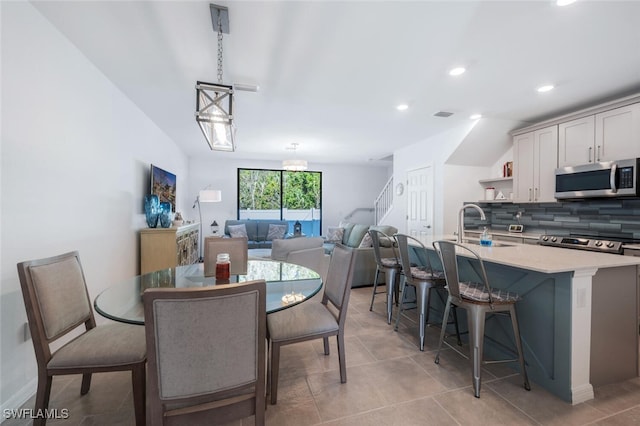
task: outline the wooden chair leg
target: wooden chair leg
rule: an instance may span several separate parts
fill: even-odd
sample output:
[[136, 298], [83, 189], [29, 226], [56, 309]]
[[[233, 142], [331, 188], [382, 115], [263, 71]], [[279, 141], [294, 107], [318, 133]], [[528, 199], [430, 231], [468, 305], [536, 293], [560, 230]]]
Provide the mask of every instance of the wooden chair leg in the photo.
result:
[[88, 393], [90, 389], [92, 373], [87, 373], [82, 375], [81, 394], [82, 395], [84, 395]]
[[280, 346], [278, 343], [272, 343], [271, 354], [270, 366], [271, 365], [269, 378], [270, 382], [270, 401], [273, 406], [277, 403], [277, 394], [278, 382], [279, 368]]
[[146, 422], [146, 363], [142, 363], [132, 368], [132, 381], [134, 404], [134, 409], [136, 421], [136, 426], [145, 426]]
[[[49, 404], [50, 394], [52, 382], [52, 377], [46, 374], [46, 370], [45, 372], [39, 372], [38, 382], [36, 396], [35, 408], [36, 412], [43, 411], [47, 409]], [[44, 426], [46, 423], [46, 419], [43, 417], [39, 417], [33, 420], [33, 426]]]
[[346, 361], [345, 356], [345, 352], [344, 337], [342, 333], [337, 334], [337, 341], [338, 351], [340, 370], [341, 383], [346, 383], [347, 381]]
[[330, 354], [330, 350], [329, 339], [328, 337], [324, 337], [323, 340], [324, 349], [324, 353], [325, 355], [329, 355]]

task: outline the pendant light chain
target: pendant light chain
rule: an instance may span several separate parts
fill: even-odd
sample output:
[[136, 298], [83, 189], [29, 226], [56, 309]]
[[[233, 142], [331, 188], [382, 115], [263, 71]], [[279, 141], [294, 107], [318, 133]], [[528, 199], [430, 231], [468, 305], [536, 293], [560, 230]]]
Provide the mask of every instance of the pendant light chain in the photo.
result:
[[217, 73], [218, 83], [223, 83], [223, 43], [222, 18], [222, 14], [219, 10], [218, 17], [218, 32], [217, 36], [218, 48], [218, 66]]

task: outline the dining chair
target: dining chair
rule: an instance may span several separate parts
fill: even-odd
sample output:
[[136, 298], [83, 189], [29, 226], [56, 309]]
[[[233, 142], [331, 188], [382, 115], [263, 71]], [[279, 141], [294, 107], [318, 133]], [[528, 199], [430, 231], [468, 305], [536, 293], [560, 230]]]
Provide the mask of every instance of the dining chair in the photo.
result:
[[325, 252], [323, 247], [324, 239], [319, 237], [306, 237], [302, 238], [274, 239], [272, 243], [271, 256], [271, 260], [278, 260], [303, 266], [313, 270], [321, 276], [323, 280], [326, 279], [328, 264], [327, 260], [329, 257]]
[[222, 286], [182, 288], [155, 288], [145, 290], [143, 297], [148, 358], [148, 382], [149, 424], [156, 426], [165, 425], [177, 425], [220, 424], [254, 415], [256, 425], [265, 425], [266, 394], [266, 285], [264, 279]]
[[[408, 298], [407, 286], [415, 287], [416, 303], [415, 309], [418, 311], [418, 321], [419, 349], [424, 352], [425, 329], [429, 316], [431, 291], [436, 288], [440, 288], [444, 289], [445, 283], [444, 274], [440, 271], [433, 270], [426, 247], [417, 239], [405, 234], [397, 233], [395, 237], [398, 243], [398, 249], [400, 257], [400, 262], [403, 270], [400, 293], [400, 302], [394, 329], [398, 330], [401, 317], [404, 316], [409, 319], [405, 313]], [[412, 265], [409, 253], [409, 241], [411, 241], [413, 248], [423, 253], [422, 261], [425, 265], [417, 266]], [[456, 331], [459, 336], [457, 328]]]
[[[87, 290], [85, 278], [78, 252], [75, 251], [51, 257], [17, 263], [17, 269], [36, 357], [38, 372], [38, 382], [36, 394], [35, 412], [43, 412], [48, 408], [53, 376], [61, 375], [82, 374], [81, 395], [87, 394], [90, 389], [92, 373], [122, 371], [131, 371], [136, 425], [145, 426], [145, 377], [146, 349], [143, 326], [114, 323], [97, 326]], [[53, 352], [50, 345], [73, 330], [78, 329], [82, 324], [85, 328], [83, 332]], [[45, 425], [45, 416], [34, 419], [33, 425]]]
[[[368, 232], [371, 237], [375, 261], [376, 261], [376, 271], [374, 281], [371, 301], [369, 310], [372, 311], [376, 294], [383, 293], [377, 290], [380, 272], [385, 273], [386, 293], [387, 299], [386, 303], [387, 309], [387, 323], [391, 325], [393, 302], [394, 296], [397, 303], [398, 300], [400, 283], [402, 268], [396, 248], [397, 244], [395, 237], [386, 235], [383, 231], [371, 229]], [[388, 241], [393, 251], [393, 257], [382, 257], [380, 248], [381, 246], [381, 241]]]
[[[525, 390], [530, 390], [530, 385], [526, 371], [515, 306], [521, 298], [517, 293], [494, 289], [490, 286], [483, 260], [477, 252], [463, 245], [449, 241], [435, 241], [433, 245], [442, 262], [447, 283], [448, 295], [438, 347], [434, 363], [439, 364], [440, 351], [443, 343], [451, 348], [464, 357], [470, 359], [472, 364], [472, 380], [475, 397], [480, 398], [481, 376], [482, 364], [493, 363], [519, 362]], [[483, 347], [485, 323], [488, 314], [495, 315], [510, 315], [517, 354], [517, 358], [493, 361], [483, 361]], [[469, 357], [445, 341], [445, 326], [452, 305], [466, 310], [469, 334]], [[479, 275], [481, 282], [463, 282], [459, 280], [458, 265], [458, 256], [456, 249], [464, 253], [478, 264]]]
[[290, 308], [269, 314], [267, 318], [267, 329], [270, 351], [269, 376], [271, 404], [276, 404], [277, 398], [280, 352], [282, 346], [310, 340], [323, 338], [324, 354], [329, 356], [329, 337], [336, 335], [340, 370], [341, 383], [346, 383], [347, 379], [344, 338], [344, 327], [353, 277], [355, 256], [353, 250], [340, 244], [336, 244], [330, 260], [328, 272], [321, 301], [314, 299], [303, 302]]
[[230, 256], [230, 274], [235, 275], [242, 275], [247, 273], [248, 249], [248, 241], [246, 237], [233, 237], [229, 238], [215, 237], [206, 237], [204, 240], [204, 274], [206, 277], [215, 276], [217, 255], [221, 253], [228, 253]]

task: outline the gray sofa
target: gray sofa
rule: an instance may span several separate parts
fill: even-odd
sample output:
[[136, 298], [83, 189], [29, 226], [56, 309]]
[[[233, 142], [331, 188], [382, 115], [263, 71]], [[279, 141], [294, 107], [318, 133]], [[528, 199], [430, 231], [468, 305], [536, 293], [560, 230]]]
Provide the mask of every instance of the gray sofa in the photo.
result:
[[229, 226], [239, 225], [244, 224], [246, 229], [249, 249], [260, 248], [271, 248], [272, 244], [272, 240], [268, 238], [269, 228], [269, 224], [278, 225], [282, 225], [286, 226], [285, 237], [288, 232], [289, 225], [287, 221], [275, 220], [246, 219], [248, 220], [225, 220], [224, 232], [225, 236], [230, 237]]
[[[383, 225], [379, 226], [373, 226], [349, 223], [341, 223], [339, 227], [344, 228], [344, 233], [341, 243], [355, 250], [355, 269], [352, 287], [356, 287], [369, 286], [373, 284], [377, 267], [374, 252], [372, 246], [366, 247], [360, 247], [369, 229], [376, 229], [390, 236], [398, 232], [396, 227]], [[389, 247], [380, 247], [382, 257], [394, 257], [394, 250], [389, 242]], [[327, 241], [324, 245], [325, 252], [330, 255], [336, 243]], [[380, 274], [379, 283], [385, 283], [385, 274]]]

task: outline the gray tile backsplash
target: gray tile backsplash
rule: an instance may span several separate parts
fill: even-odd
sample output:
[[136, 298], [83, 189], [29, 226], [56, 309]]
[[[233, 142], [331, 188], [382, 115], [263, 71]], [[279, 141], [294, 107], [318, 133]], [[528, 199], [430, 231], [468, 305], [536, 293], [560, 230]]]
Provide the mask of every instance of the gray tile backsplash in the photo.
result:
[[[482, 221], [478, 212], [472, 209], [465, 209], [465, 229], [482, 229], [485, 225], [496, 231], [507, 231], [510, 224], [524, 224], [525, 232], [545, 234], [598, 236], [604, 239], [640, 240], [640, 199], [629, 199], [569, 201], [536, 204], [530, 203], [478, 203], [485, 212], [488, 221]], [[519, 223], [516, 217], [517, 212], [521, 212], [521, 217]]]

